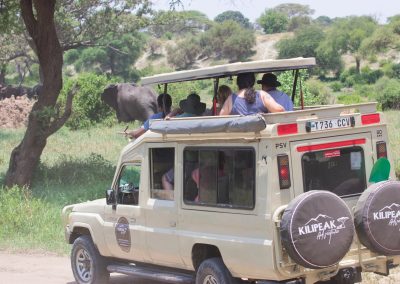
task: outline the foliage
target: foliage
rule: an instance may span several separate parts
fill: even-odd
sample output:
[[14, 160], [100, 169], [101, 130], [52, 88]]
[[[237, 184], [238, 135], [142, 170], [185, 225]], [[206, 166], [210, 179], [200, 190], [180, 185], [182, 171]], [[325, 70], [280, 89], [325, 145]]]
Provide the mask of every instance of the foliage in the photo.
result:
[[383, 76], [383, 71], [378, 69], [379, 70], [372, 70], [367, 66], [363, 68], [362, 67], [361, 73], [357, 73], [357, 71], [354, 67], [347, 70], [341, 73], [340, 78], [341, 82], [346, 86], [348, 87], [352, 87], [353, 85], [362, 84], [374, 84], [377, 80]]
[[221, 23], [227, 20], [232, 20], [238, 23], [244, 28], [251, 29], [252, 27], [250, 22], [248, 18], [244, 17], [242, 13], [238, 11], [234, 11], [228, 10], [217, 15], [214, 19], [215, 22]]
[[356, 58], [356, 68], [358, 74], [363, 53], [360, 48], [362, 46], [362, 42], [374, 32], [377, 26], [376, 21], [370, 17], [364, 16], [358, 17], [352, 16], [350, 17], [342, 18], [334, 22], [332, 26], [328, 30], [324, 42], [321, 43], [320, 52], [330, 49], [342, 54], [349, 52]]
[[84, 73], [79, 75], [76, 79], [67, 79], [63, 87], [60, 98], [61, 103], [65, 103], [66, 95], [76, 83], [78, 88], [78, 92], [75, 95], [73, 103], [73, 107], [71, 116], [65, 125], [74, 130], [88, 127], [94, 124], [114, 116], [112, 109], [101, 100], [101, 94], [106, 86], [110, 83], [118, 81], [115, 79], [109, 79], [103, 75], [98, 75], [91, 73]]
[[289, 31], [294, 31], [300, 28], [305, 28], [311, 24], [311, 18], [308, 16], [295, 16], [297, 17], [292, 17], [289, 21], [287, 29]]
[[343, 86], [341, 83], [342, 82], [336, 81], [334, 83], [333, 81], [330, 85], [330, 87], [334, 92], [338, 92], [341, 91], [341, 90]]
[[100, 47], [91, 47], [68, 51], [65, 56], [67, 63], [73, 64], [78, 72], [84, 72], [93, 71], [99, 74], [109, 73], [114, 76], [121, 76], [126, 81], [136, 81], [138, 76], [135, 73], [135, 71], [132, 67], [133, 63], [138, 59], [144, 46], [144, 37], [139, 33], [124, 34], [115, 38], [113, 34], [109, 33], [100, 42]]
[[[206, 15], [198, 11], [194, 11], [190, 10], [186, 11], [177, 11], [173, 10], [171, 11], [159, 11], [155, 13], [152, 19], [151, 23], [149, 27], [149, 32], [156, 37], [159, 38], [168, 34], [172, 36], [173, 34], [183, 36], [181, 35], [190, 34], [194, 35], [206, 30], [211, 26], [211, 22]], [[170, 39], [168, 35], [167, 38]]]
[[357, 94], [342, 94], [337, 97], [337, 101], [339, 104], [343, 104], [347, 105], [360, 103], [364, 102], [361, 96]]
[[294, 37], [284, 39], [278, 42], [277, 47], [279, 55], [278, 54], [279, 58], [307, 57], [316, 57], [316, 50], [320, 43], [324, 38], [324, 34], [322, 29], [315, 25], [305, 28], [300, 29], [295, 32]]
[[383, 69], [384, 75], [385, 75], [390, 78], [393, 78], [400, 79], [400, 63], [388, 63], [384, 65], [382, 69]]
[[171, 45], [167, 47], [167, 56], [168, 62], [174, 66], [178, 69], [185, 69], [191, 66], [195, 62], [201, 51], [201, 49], [198, 40], [195, 38], [191, 37], [177, 42], [176, 46], [171, 46]]
[[252, 55], [252, 49], [255, 44], [255, 38], [254, 31], [243, 28], [238, 23], [231, 20], [227, 20], [219, 24], [216, 24], [202, 35], [200, 39], [200, 45], [203, 51], [203, 56], [209, 56], [214, 55], [217, 59], [222, 58], [230, 59], [230, 62], [241, 61], [245, 60], [248, 56]]
[[283, 32], [287, 30], [287, 28], [289, 21], [288, 16], [281, 12], [273, 10], [274, 9], [266, 9], [257, 20], [257, 22], [263, 29], [266, 34], [270, 34]]
[[316, 18], [313, 22], [318, 25], [324, 27], [330, 26], [333, 22], [333, 21], [330, 17], [326, 16], [320, 16]]
[[289, 18], [297, 17], [308, 16], [312, 15], [315, 11], [308, 6], [310, 5], [304, 5], [296, 3], [285, 3], [277, 6], [273, 8], [274, 10], [284, 14]]
[[376, 85], [377, 99], [378, 101], [381, 105], [383, 110], [390, 109], [394, 109], [399, 110], [400, 108], [400, 83], [397, 79], [392, 79], [382, 78], [382, 79], [378, 81]]
[[360, 48], [361, 53], [364, 57], [373, 55], [379, 52], [384, 52], [390, 49], [394, 49], [398, 46], [400, 46], [400, 36], [395, 33], [390, 25], [381, 26], [376, 29], [371, 36], [362, 41]]

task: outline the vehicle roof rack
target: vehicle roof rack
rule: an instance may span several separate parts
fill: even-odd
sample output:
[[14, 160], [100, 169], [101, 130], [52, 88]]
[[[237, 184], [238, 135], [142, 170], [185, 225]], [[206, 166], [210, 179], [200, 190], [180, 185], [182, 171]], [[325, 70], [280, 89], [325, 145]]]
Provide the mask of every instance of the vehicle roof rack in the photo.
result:
[[278, 71], [291, 70], [305, 69], [314, 67], [316, 65], [316, 61], [314, 57], [306, 58], [300, 57], [298, 58], [254, 61], [248, 62], [239, 62], [202, 68], [198, 69], [173, 72], [155, 75], [154, 76], [144, 77], [140, 80], [142, 85], [164, 84], [179, 82], [204, 79], [228, 77], [247, 72], [262, 73]]

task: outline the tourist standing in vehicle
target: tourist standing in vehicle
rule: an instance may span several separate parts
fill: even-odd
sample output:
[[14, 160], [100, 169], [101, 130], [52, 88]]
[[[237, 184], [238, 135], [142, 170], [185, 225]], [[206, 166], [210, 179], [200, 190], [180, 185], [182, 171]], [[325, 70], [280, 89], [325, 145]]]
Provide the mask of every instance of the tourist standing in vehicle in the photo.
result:
[[141, 127], [137, 129], [127, 133], [127, 136], [131, 138], [137, 138], [144, 134], [149, 128], [149, 121], [152, 119], [161, 119], [165, 117], [170, 113], [172, 104], [172, 99], [170, 95], [168, 94], [160, 94], [157, 98], [158, 112], [154, 114], [148, 119], [147, 119]]
[[267, 73], [263, 75], [262, 80], [258, 80], [257, 83], [262, 85], [262, 90], [266, 92], [268, 92], [275, 101], [284, 107], [286, 111], [293, 111], [293, 103], [288, 95], [285, 93], [276, 89], [277, 87], [281, 86], [281, 84], [277, 79], [276, 75], [275, 75], [271, 73]]
[[255, 81], [255, 77], [254, 73], [242, 73], [237, 76], [238, 93], [230, 95], [225, 102], [220, 112], [220, 115], [249, 115], [258, 113], [277, 112], [281, 112], [285, 109], [273, 99], [269, 94], [264, 91], [256, 91], [254, 88]]

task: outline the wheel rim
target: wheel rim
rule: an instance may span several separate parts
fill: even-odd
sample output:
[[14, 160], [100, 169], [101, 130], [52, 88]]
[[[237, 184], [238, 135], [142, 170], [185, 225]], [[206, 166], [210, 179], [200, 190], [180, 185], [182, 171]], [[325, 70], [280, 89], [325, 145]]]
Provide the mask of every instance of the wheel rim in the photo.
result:
[[92, 273], [92, 259], [91, 257], [85, 249], [79, 249], [76, 255], [76, 259], [75, 263], [76, 267], [76, 270], [80, 279], [85, 282], [89, 282], [90, 279], [91, 281]]
[[214, 276], [212, 275], [207, 275], [204, 279], [203, 284], [218, 284], [218, 282]]

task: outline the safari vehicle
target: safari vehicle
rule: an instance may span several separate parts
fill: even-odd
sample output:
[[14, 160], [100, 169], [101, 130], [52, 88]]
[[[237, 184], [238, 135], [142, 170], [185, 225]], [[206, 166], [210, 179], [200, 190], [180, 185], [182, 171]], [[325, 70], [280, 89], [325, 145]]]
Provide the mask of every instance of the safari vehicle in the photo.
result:
[[[301, 107], [297, 111], [249, 116], [215, 116], [151, 121], [150, 130], [122, 150], [113, 182], [104, 199], [67, 206], [63, 210], [66, 241], [72, 245], [71, 265], [77, 283], [105, 283], [111, 272], [135, 275], [168, 283], [225, 284], [230, 283], [312, 283], [323, 281], [338, 283], [353, 283], [361, 281], [361, 271], [388, 274], [391, 267], [399, 264], [400, 244], [400, 186], [390, 168], [390, 155], [386, 122], [374, 103], [352, 105], [332, 105], [313, 107]], [[294, 70], [293, 96], [296, 92], [298, 70], [314, 67], [315, 58], [296, 58], [292, 59], [237, 63], [158, 75], [141, 79], [144, 85], [168, 84], [190, 80], [213, 79], [217, 90], [219, 78], [235, 76], [243, 72], [265, 73], [275, 71]], [[172, 171], [174, 178], [174, 190], [163, 189], [162, 182], [164, 174]]]

